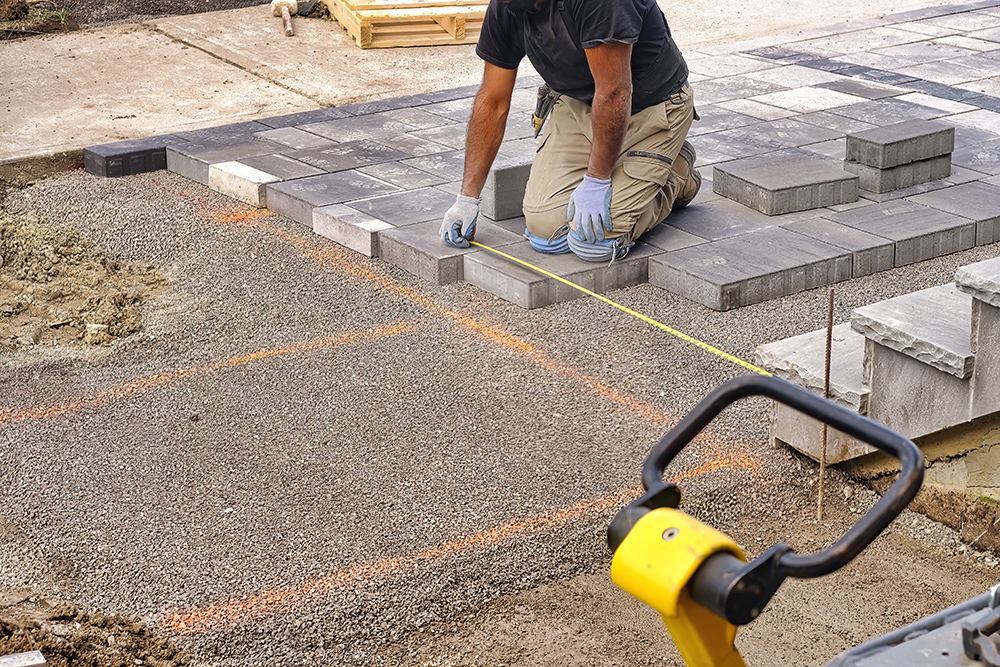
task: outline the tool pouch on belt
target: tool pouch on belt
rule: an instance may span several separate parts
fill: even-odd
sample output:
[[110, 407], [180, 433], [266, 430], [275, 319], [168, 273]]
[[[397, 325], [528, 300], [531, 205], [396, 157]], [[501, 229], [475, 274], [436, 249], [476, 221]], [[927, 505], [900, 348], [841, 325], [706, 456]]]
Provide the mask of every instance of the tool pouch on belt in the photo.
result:
[[532, 125], [534, 129], [534, 135], [537, 139], [547, 116], [560, 96], [560, 94], [552, 90], [546, 83], [538, 88], [536, 103], [536, 107], [532, 119]]

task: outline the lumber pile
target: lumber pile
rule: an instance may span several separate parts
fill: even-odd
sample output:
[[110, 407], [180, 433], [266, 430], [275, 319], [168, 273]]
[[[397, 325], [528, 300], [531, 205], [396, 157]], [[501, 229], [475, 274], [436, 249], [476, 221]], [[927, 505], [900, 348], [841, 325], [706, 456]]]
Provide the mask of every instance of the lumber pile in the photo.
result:
[[405, 46], [423, 46], [477, 43], [489, 0], [327, 0], [332, 16], [348, 31], [360, 48], [379, 48]]

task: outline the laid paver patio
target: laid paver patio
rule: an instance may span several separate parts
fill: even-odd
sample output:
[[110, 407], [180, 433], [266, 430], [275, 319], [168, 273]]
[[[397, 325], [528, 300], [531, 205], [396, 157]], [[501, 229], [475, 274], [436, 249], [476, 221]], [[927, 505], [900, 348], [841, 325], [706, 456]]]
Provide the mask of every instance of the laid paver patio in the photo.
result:
[[[725, 48], [715, 47], [687, 53], [700, 119], [690, 130], [706, 183], [692, 205], [674, 214], [636, 245], [621, 265], [589, 265], [572, 256], [553, 258], [533, 253], [522, 239], [520, 200], [535, 145], [529, 121], [538, 78], [519, 79], [505, 138], [485, 196], [481, 241], [597, 291], [650, 281], [710, 307], [724, 310], [1000, 240], [1000, 48], [1000, 0], [986, 0], [970, 4], [936, 7], [815, 30], [795, 40], [772, 37]], [[537, 307], [580, 296], [567, 286], [479, 248], [454, 253], [436, 238], [435, 224], [457, 193], [463, 170], [465, 127], [476, 90], [475, 86], [297, 114], [87, 149], [87, 170], [105, 177], [164, 168], [248, 201], [259, 191], [259, 202], [364, 255], [377, 256], [437, 283], [463, 279], [525, 308]], [[802, 164], [843, 165], [847, 135], [910, 121], [954, 130], [954, 151], [948, 176], [883, 193], [860, 189], [857, 203], [847, 197], [815, 202], [831, 204], [787, 215], [766, 215], [713, 192], [713, 167], [721, 167], [717, 179], [742, 164], [777, 164], [773, 173], [795, 173], [786, 161], [792, 156]], [[892, 184], [908, 185], [916, 181], [907, 175]], [[945, 175], [943, 164], [930, 175]]]

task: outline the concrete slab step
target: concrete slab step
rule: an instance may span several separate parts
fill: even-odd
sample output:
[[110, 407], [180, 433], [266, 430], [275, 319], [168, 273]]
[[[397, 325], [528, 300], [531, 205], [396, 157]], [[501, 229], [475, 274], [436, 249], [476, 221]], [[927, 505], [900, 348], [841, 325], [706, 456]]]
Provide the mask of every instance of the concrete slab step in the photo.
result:
[[[760, 346], [755, 351], [756, 364], [780, 378], [820, 395], [824, 393], [825, 373], [826, 329], [822, 329]], [[867, 413], [869, 392], [863, 383], [863, 368], [865, 344], [865, 337], [852, 329], [850, 323], [842, 323], [833, 328], [830, 376], [830, 397], [835, 403], [860, 414]]]
[[975, 360], [975, 367], [971, 381], [972, 393], [971, 419], [1000, 411], [1000, 391], [996, 391], [1000, 383], [1000, 345], [995, 344], [1000, 338], [1000, 257], [958, 268], [955, 278], [958, 289], [972, 297], [972, 322], [971, 345]]
[[955, 275], [955, 281], [958, 289], [976, 299], [1000, 308], [1000, 258], [994, 258], [958, 268]]
[[851, 314], [851, 327], [878, 345], [888, 348], [963, 380], [971, 377], [975, 359], [971, 349], [972, 298], [958, 290], [954, 283], [922, 290], [856, 309]]
[[[761, 346], [755, 352], [756, 363], [779, 377], [819, 395], [824, 393], [825, 373], [826, 329], [822, 329]], [[848, 322], [834, 327], [832, 341], [830, 398], [835, 403], [860, 414], [868, 414], [869, 392], [863, 381], [863, 367], [866, 340], [863, 336], [853, 331]], [[822, 423], [776, 402], [772, 405], [770, 434], [773, 443], [788, 445], [817, 460], [823, 455], [823, 430]], [[836, 463], [862, 456], [872, 451], [871, 447], [835, 429], [827, 428], [825, 459], [829, 463]]]

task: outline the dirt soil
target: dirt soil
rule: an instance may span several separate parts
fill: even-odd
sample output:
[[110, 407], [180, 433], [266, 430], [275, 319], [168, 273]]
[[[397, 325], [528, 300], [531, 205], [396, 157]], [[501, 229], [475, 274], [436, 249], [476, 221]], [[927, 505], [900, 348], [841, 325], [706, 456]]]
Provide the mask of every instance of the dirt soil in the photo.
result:
[[0, 0], [0, 39], [14, 39], [52, 33], [67, 32], [80, 29], [80, 25], [71, 13], [63, 9], [57, 0], [46, 0], [29, 4], [26, 0]]
[[46, 664], [53, 667], [134, 667], [141, 664], [150, 667], [175, 667], [189, 664], [192, 660], [190, 656], [168, 641], [154, 636], [145, 624], [129, 618], [85, 613], [69, 603], [55, 598], [38, 597], [30, 591], [0, 593], [0, 655], [40, 651], [46, 660]]
[[88, 345], [106, 345], [139, 332], [143, 323], [143, 301], [166, 288], [166, 279], [154, 266], [147, 264], [122, 264], [106, 257], [104, 253], [73, 229], [52, 224], [34, 215], [16, 216], [0, 214], [0, 356], [26, 347], [66, 349]]

